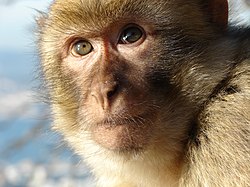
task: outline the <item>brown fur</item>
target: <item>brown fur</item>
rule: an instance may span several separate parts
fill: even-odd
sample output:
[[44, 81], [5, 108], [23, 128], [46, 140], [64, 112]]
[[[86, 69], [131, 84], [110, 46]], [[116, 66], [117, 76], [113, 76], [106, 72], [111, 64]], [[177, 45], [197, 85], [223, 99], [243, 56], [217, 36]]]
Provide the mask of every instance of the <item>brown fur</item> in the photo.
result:
[[[97, 185], [105, 187], [119, 186], [152, 187], [166, 186], [197, 187], [203, 186], [214, 187], [221, 186], [236, 187], [250, 187], [250, 138], [250, 72], [249, 57], [249, 39], [247, 33], [244, 37], [225, 31], [227, 16], [226, 2], [222, 0], [191, 0], [187, 1], [179, 0], [56, 0], [51, 7], [48, 15], [42, 17], [40, 21], [40, 35], [39, 46], [41, 54], [42, 68], [49, 93], [54, 120], [54, 128], [63, 134], [65, 138], [78, 154], [82, 156], [93, 172], [97, 179]], [[113, 48], [106, 44], [112, 34], [120, 30], [129, 23], [134, 23], [141, 26], [147, 33], [145, 41], [141, 44], [138, 53], [134, 54], [136, 48], [127, 54], [128, 49], [121, 53], [117, 48]], [[100, 42], [100, 37], [106, 43], [102, 45], [101, 55], [95, 60], [86, 61], [82, 59], [72, 57], [69, 52], [72, 41], [79, 37]], [[112, 99], [103, 95], [100, 100], [105, 104], [98, 104], [101, 91], [113, 91]], [[221, 5], [222, 9], [218, 10], [215, 5]], [[105, 123], [110, 123], [108, 129]], [[118, 84], [119, 90], [114, 89]], [[104, 125], [98, 125], [101, 121]], [[117, 130], [111, 130], [114, 126]]]

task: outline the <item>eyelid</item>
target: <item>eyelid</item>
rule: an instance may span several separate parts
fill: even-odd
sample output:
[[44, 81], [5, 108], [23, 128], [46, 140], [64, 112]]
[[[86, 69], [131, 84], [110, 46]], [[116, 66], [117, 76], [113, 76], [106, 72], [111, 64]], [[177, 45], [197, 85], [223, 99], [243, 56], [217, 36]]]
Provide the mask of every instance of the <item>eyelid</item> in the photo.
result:
[[133, 45], [134, 43], [138, 43], [139, 41], [141, 42], [145, 40], [146, 36], [146, 32], [143, 27], [137, 24], [133, 23], [130, 23], [126, 25], [122, 28], [120, 34], [119, 32], [118, 44], [125, 44], [121, 42], [121, 39], [124, 31], [129, 28], [131, 27], [135, 27], [139, 28], [142, 33], [142, 37], [138, 40], [133, 43], [128, 43], [125, 45]]

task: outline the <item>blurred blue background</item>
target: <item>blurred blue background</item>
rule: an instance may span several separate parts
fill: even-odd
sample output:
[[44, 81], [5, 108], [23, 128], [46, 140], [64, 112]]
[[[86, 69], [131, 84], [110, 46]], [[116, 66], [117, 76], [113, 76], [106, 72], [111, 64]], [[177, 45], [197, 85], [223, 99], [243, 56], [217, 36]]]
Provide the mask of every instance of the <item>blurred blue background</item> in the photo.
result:
[[[0, 107], [0, 152], [4, 159], [11, 162], [17, 162], [25, 158], [31, 157], [35, 161], [40, 162], [44, 159], [44, 155], [48, 154], [47, 146], [54, 142], [51, 138], [51, 142], [46, 141], [46, 145], [39, 138], [39, 133], [30, 140], [24, 138], [32, 136], [37, 133], [32, 131], [40, 131], [47, 127], [46, 113], [49, 110], [35, 101], [34, 92], [39, 80], [35, 79], [35, 71], [38, 63], [37, 56], [37, 51], [35, 43], [35, 16], [38, 15], [36, 10], [45, 10], [45, 7], [48, 6], [49, 1], [43, 0], [20, 0], [18, 1], [3, 1], [0, 5]], [[19, 149], [18, 154], [11, 154], [13, 148]], [[20, 140], [15, 143], [14, 139]], [[32, 129], [36, 127], [41, 129]], [[39, 145], [36, 141], [40, 141]]]
[[[35, 30], [35, 18], [39, 15], [38, 11], [46, 11], [52, 0], [0, 0], [0, 187], [51, 187], [62, 187], [93, 186], [93, 181], [87, 169], [78, 157], [74, 156], [72, 152], [67, 147], [59, 135], [50, 130], [49, 110], [47, 106], [39, 102], [35, 98], [35, 89], [40, 81], [35, 78], [38, 63]], [[230, 22], [238, 26], [250, 26], [250, 17], [249, 0], [230, 0]]]

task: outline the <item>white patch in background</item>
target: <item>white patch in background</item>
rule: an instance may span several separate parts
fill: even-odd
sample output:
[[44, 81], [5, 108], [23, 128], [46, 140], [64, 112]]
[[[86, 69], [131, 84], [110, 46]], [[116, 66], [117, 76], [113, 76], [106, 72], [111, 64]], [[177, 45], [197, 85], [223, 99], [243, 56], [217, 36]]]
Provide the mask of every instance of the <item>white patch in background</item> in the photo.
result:
[[17, 116], [22, 117], [34, 115], [31, 104], [33, 104], [30, 102], [31, 98], [31, 93], [28, 91], [20, 91], [20, 92], [5, 94], [1, 94], [0, 92], [0, 119], [7, 118], [7, 119], [13, 116]]
[[229, 8], [230, 6], [229, 15], [229, 22], [233, 25], [235, 25], [241, 27], [250, 27], [250, 0], [229, 0]]
[[56, 160], [49, 164], [36, 164], [29, 160], [24, 160], [15, 165], [9, 164], [1, 163], [2, 172], [0, 172], [0, 186], [3, 187], [11, 186], [34, 187], [95, 187], [93, 178], [89, 176], [88, 170], [82, 166], [72, 166], [71, 164], [64, 161]]
[[4, 78], [0, 78], [0, 121], [8, 120], [14, 117], [25, 117], [34, 116], [38, 112], [35, 106], [35, 102], [33, 101], [32, 97], [34, 94], [29, 90], [24, 90], [19, 88], [18, 83], [17, 85], [14, 81]]

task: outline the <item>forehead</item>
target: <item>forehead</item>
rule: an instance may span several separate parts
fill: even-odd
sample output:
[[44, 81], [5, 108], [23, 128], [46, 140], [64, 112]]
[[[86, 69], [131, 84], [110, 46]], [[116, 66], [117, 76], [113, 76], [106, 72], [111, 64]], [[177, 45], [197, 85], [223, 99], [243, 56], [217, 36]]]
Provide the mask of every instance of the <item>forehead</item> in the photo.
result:
[[176, 27], [180, 30], [182, 27], [192, 31], [195, 28], [204, 28], [204, 22], [200, 19], [203, 19], [201, 10], [199, 7], [200, 0], [187, 0], [189, 1], [181, 0], [55, 0], [50, 9], [46, 22], [49, 29], [66, 34], [69, 33], [79, 33], [79, 32], [92, 34], [106, 32], [111, 26], [118, 27], [124, 23], [141, 23], [150, 24], [155, 30], [159, 30]]
[[110, 23], [114, 23], [121, 20], [132, 19], [138, 19], [150, 21], [155, 22], [153, 21], [159, 12], [167, 11], [167, 3], [168, 1], [157, 0], [159, 1], [151, 0], [56, 0], [54, 4], [51, 6], [50, 13], [50, 18], [52, 22], [63, 24], [70, 24], [73, 26], [79, 25], [79, 23], [84, 26], [90, 28], [104, 27]]

